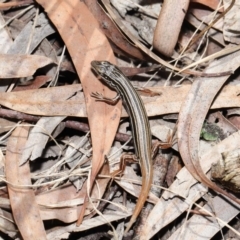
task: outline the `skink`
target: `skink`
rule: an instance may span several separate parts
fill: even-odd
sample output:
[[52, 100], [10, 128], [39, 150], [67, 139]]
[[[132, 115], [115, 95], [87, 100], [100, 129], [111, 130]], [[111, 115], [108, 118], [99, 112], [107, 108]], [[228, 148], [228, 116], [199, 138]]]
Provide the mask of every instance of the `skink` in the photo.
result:
[[148, 119], [144, 105], [140, 97], [128, 79], [117, 67], [106, 61], [92, 61], [91, 63], [92, 67], [96, 72], [109, 87], [113, 89], [117, 92], [117, 96], [113, 99], [108, 99], [97, 93], [91, 95], [101, 101], [111, 102], [111, 101], [117, 101], [120, 97], [123, 101], [123, 103], [129, 115], [132, 129], [132, 134], [134, 142], [135, 152], [135, 157], [139, 160], [141, 169], [142, 177], [142, 188], [135, 208], [132, 216], [126, 228], [125, 232], [128, 232], [131, 227], [136, 220], [147, 198], [151, 185], [153, 172], [151, 154], [151, 136], [150, 127]]

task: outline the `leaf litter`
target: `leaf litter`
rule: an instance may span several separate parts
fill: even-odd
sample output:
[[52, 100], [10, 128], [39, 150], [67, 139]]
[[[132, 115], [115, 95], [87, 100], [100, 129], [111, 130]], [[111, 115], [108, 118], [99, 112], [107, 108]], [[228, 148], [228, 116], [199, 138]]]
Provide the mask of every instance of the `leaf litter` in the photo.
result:
[[[167, 24], [163, 20], [162, 2], [142, 4], [137, 1], [111, 1], [105, 0], [100, 3], [89, 0], [82, 1], [72, 0], [59, 1], [31, 0], [1, 2], [0, 61], [0, 103], [1, 141], [0, 176], [1, 185], [0, 206], [1, 217], [0, 226], [1, 236], [13, 239], [66, 239], [87, 238], [93, 235], [97, 239], [105, 238], [122, 239], [129, 237], [136, 239], [207, 239], [240, 235], [236, 222], [239, 212], [239, 198], [219, 183], [213, 183], [209, 175], [212, 165], [219, 161], [226, 152], [236, 151], [239, 147], [238, 117], [239, 97], [239, 62], [238, 11], [239, 1], [193, 1], [186, 8], [184, 15], [179, 17], [174, 5], [165, 7], [167, 16], [174, 15], [175, 19]], [[94, 60], [105, 60], [119, 66], [140, 91], [150, 122], [154, 140], [166, 141], [178, 126], [170, 149], [159, 150], [157, 158], [163, 159], [159, 167], [155, 161], [155, 173], [152, 191], [149, 195], [145, 208], [131, 232], [124, 236], [123, 230], [136, 203], [141, 187], [141, 175], [138, 164], [127, 166], [122, 174], [114, 177], [110, 174], [119, 167], [119, 160], [122, 152], [134, 152], [128, 116], [120, 101], [115, 105], [97, 102], [91, 97], [91, 93], [96, 91], [108, 97], [114, 97], [116, 93], [100, 82], [91, 70], [90, 63]], [[205, 122], [217, 125], [223, 132], [223, 138], [210, 141], [200, 138], [202, 126]], [[171, 42], [163, 39], [176, 28], [175, 33], [179, 32]], [[87, 229], [94, 229], [95, 233], [89, 233]], [[162, 193], [153, 189], [163, 188]], [[221, 234], [224, 227], [229, 230]]]

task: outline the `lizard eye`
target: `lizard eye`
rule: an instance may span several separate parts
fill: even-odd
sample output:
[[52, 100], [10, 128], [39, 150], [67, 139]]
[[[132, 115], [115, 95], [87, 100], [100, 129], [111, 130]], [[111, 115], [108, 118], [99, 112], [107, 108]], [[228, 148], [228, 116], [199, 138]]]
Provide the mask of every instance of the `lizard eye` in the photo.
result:
[[104, 73], [105, 72], [105, 68], [100, 66], [98, 68], [99, 73]]
[[115, 85], [111, 80], [110, 85], [110, 86], [114, 88], [115, 86]]

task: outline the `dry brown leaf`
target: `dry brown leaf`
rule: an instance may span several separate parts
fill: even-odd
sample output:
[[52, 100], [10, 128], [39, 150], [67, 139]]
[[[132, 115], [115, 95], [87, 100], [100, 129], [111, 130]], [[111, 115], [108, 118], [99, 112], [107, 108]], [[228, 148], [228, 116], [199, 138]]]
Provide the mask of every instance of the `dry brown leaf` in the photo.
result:
[[[22, 91], [16, 92], [0, 93], [0, 104], [11, 109], [25, 113], [43, 116], [66, 116], [87, 117], [83, 93], [81, 91], [81, 85], [77, 84], [73, 84], [73, 85], [49, 88]], [[171, 87], [173, 86], [161, 87], [156, 87], [148, 88], [153, 92], [159, 93], [159, 95], [154, 97], [142, 97], [147, 111], [148, 116], [154, 116], [172, 113], [179, 113], [183, 101], [192, 86], [188, 85], [184, 85], [179, 88]], [[240, 87], [236, 86], [226, 85], [221, 91], [214, 101], [211, 109], [238, 107], [240, 104], [240, 100], [238, 96], [240, 91]], [[121, 116], [124, 117], [128, 116], [126, 111], [123, 109]], [[215, 81], [212, 79], [208, 81]]]
[[15, 7], [23, 5], [25, 5], [33, 3], [33, 0], [22, 0], [20, 1], [13, 1], [4, 3], [0, 3], [0, 8], [1, 10], [4, 9], [8, 8]]
[[191, 2], [201, 3], [202, 4], [209, 7], [209, 8], [213, 8], [211, 9], [216, 10], [219, 4], [219, 0], [191, 0]]
[[[240, 204], [240, 200], [226, 192], [208, 179], [205, 175], [200, 164], [199, 159], [199, 138], [203, 123], [207, 113], [210, 107], [215, 96], [228, 78], [225, 76], [216, 78], [212, 81], [208, 78], [199, 78], [195, 80], [183, 104], [179, 115], [178, 132], [178, 144], [181, 155], [186, 167], [193, 176], [199, 181], [216, 191], [226, 196], [236, 202]], [[223, 68], [227, 70], [230, 69], [235, 70], [239, 67], [240, 61], [240, 53], [239, 51], [222, 58], [217, 61], [216, 60], [209, 64], [206, 71], [209, 72], [218, 71]]]
[[[195, 202], [209, 190], [200, 183], [197, 183], [197, 181], [189, 172], [185, 166], [177, 175], [176, 179], [173, 184], [169, 187], [170, 192], [166, 191], [163, 193], [162, 197], [155, 206], [152, 211], [149, 215], [144, 230], [146, 235], [150, 238], [168, 224], [175, 220], [177, 218], [184, 212], [188, 210], [190, 204]], [[206, 148], [203, 149], [202, 152], [206, 152], [201, 157], [201, 162], [204, 172], [207, 172], [210, 168], [213, 162], [215, 162], [221, 157], [221, 153], [228, 151], [231, 151], [239, 147], [240, 136], [240, 132], [238, 131], [222, 141], [210, 149], [206, 150]], [[238, 205], [230, 202], [229, 205]], [[173, 197], [178, 195], [184, 197]], [[235, 215], [235, 212], [232, 216], [232, 219]]]
[[[224, 226], [224, 223], [217, 221], [216, 217], [220, 219], [225, 222], [228, 222], [234, 218], [240, 211], [234, 206], [230, 204], [223, 199], [218, 196], [216, 196], [203, 206], [203, 207], [214, 215], [214, 217], [207, 217], [203, 215], [197, 214], [194, 215], [183, 224], [185, 225], [181, 228], [178, 228], [167, 240], [172, 240], [181, 239], [181, 237], [185, 239], [212, 239], [219, 230], [219, 228]], [[205, 212], [200, 209], [200, 212], [205, 213]]]
[[[195, 186], [193, 190], [191, 187], [191, 191], [188, 192], [188, 195], [185, 202], [182, 198], [178, 197], [173, 198], [165, 200], [164, 198], [161, 198], [157, 204], [154, 207], [148, 216], [148, 217], [144, 226], [143, 234], [146, 238], [140, 238], [140, 240], [150, 239], [161, 229], [165, 226], [172, 222], [190, 207], [188, 203], [191, 203], [197, 201], [200, 197], [200, 193], [206, 189], [200, 184]], [[182, 186], [180, 182], [178, 185], [178, 188], [181, 192], [181, 190], [185, 190], [184, 186]], [[188, 177], [191, 177], [190, 173]]]
[[180, 170], [182, 167], [180, 161], [179, 156], [175, 156], [175, 154], [171, 159], [169, 164], [166, 176], [166, 182], [169, 187], [172, 183], [173, 183], [175, 178], [177, 174]]
[[[30, 160], [34, 160], [37, 158], [41, 157], [43, 152], [44, 151], [49, 140], [50, 136], [52, 133], [56, 128], [65, 118], [65, 117], [56, 116], [54, 117], [42, 117], [37, 123], [31, 130], [29, 134], [28, 139], [26, 143], [25, 149], [22, 154], [20, 162], [21, 165], [27, 161], [28, 159]], [[61, 152], [61, 148], [59, 148], [58, 150], [59, 154]]]
[[[80, 206], [70, 206], [72, 207], [67, 206], [59, 208], [57, 205], [59, 202], [70, 201], [70, 200], [82, 198], [82, 201], [78, 204], [83, 203], [83, 199], [86, 193], [86, 191], [76, 192], [76, 188], [71, 184], [67, 184], [60, 187], [56, 189], [52, 190], [39, 194], [36, 196], [36, 200], [40, 207], [41, 216], [43, 220], [57, 219], [64, 222], [69, 223], [77, 220]], [[49, 206], [54, 206], [55, 204], [55, 207], [51, 207]]]
[[[236, 44], [240, 44], [239, 35], [239, 14], [238, 14], [240, 9], [239, 4], [240, 3], [238, 0], [236, 3], [229, 12], [224, 18], [223, 35], [225, 41], [230, 42]], [[225, 9], [226, 8], [227, 8], [231, 2], [232, 1], [225, 1], [227, 0], [223, 1]]]
[[[42, 193], [36, 196], [36, 200], [40, 207], [41, 216], [43, 220], [56, 219], [60, 220], [66, 223], [70, 223], [78, 219], [79, 212], [81, 209], [81, 205], [83, 204], [84, 198], [86, 194], [87, 184], [86, 180], [81, 190], [81, 191], [77, 192], [75, 187], [71, 183], [71, 185], [67, 184], [60, 187], [56, 189]], [[94, 185], [92, 192], [92, 197], [95, 198], [100, 199], [105, 191], [107, 185], [109, 181], [109, 178], [101, 178], [97, 180], [98, 186]], [[109, 175], [109, 168], [108, 164], [104, 164], [99, 174], [105, 175]], [[71, 203], [75, 204], [72, 207]], [[86, 213], [89, 214], [89, 211]]]
[[220, 184], [227, 189], [228, 189], [233, 192], [238, 193], [240, 192], [240, 173], [239, 175], [240, 170], [239, 165], [240, 167], [239, 160], [240, 160], [239, 156], [240, 152], [240, 148], [234, 151], [228, 152], [226, 152], [222, 154], [222, 158], [220, 158], [218, 162], [217, 162], [212, 165], [211, 173], [211, 177]]
[[37, 69], [41, 68], [52, 63], [54, 63], [51, 59], [43, 56], [33, 55], [20, 55], [0, 54], [0, 78], [16, 78], [27, 77], [33, 75]]
[[[30, 21], [24, 26], [22, 21], [18, 19], [11, 22], [10, 28], [3, 28], [0, 34], [1, 43], [0, 47], [3, 46], [0, 53], [6, 53], [10, 55], [21, 54], [30, 54], [33, 50], [37, 50], [33, 53], [36, 55], [45, 56], [49, 58], [54, 62], [57, 62], [57, 58], [53, 56], [54, 51], [47, 55], [46, 52], [40, 52], [41, 46], [49, 40], [44, 39], [51, 34], [55, 32], [55, 30], [49, 21], [44, 13], [41, 13], [37, 18], [37, 25], [33, 29], [34, 22]], [[47, 74], [55, 72], [51, 76], [53, 77], [56, 72], [56, 65], [52, 64], [43, 70], [48, 72]], [[1, 85], [0, 92], [4, 92], [8, 89], [10, 82], [5, 80]], [[5, 43], [6, 39], [4, 29], [8, 30], [5, 32], [11, 31], [11, 36], [15, 41], [10, 40]], [[28, 14], [34, 14], [34, 8], [31, 8], [28, 12]], [[22, 82], [28, 81], [28, 79], [22, 78]], [[6, 24], [0, 20], [2, 25]], [[30, 39], [26, 36], [31, 36]]]
[[0, 104], [1, 104], [15, 110], [19, 109], [19, 111], [28, 113], [30, 114], [46, 116], [58, 116], [56, 115], [65, 116], [71, 116], [73, 112], [78, 113], [79, 117], [81, 115], [86, 117], [86, 109], [81, 106], [85, 105], [84, 100], [83, 94], [78, 94], [81, 92], [82, 88], [80, 84], [75, 84], [77, 85], [72, 85], [60, 87], [39, 89], [35, 90], [28, 90], [16, 92], [0, 93]]
[[236, 116], [232, 116], [227, 119], [237, 128], [240, 129], [240, 119], [239, 115], [234, 115]]
[[160, 12], [154, 34], [153, 44], [154, 48], [164, 55], [168, 57], [170, 57], [173, 55], [174, 49], [178, 40], [180, 31], [182, 27], [183, 22], [189, 6], [190, 0], [170, 0], [168, 1], [164, 1]]
[[[10, 237], [14, 238], [14, 237], [18, 231], [15, 224], [14, 225], [14, 220], [12, 214], [7, 211], [0, 209], [0, 216], [1, 214], [0, 223], [0, 227], [1, 231], [8, 235]], [[2, 200], [2, 199], [0, 200], [1, 202]]]
[[[6, 132], [7, 131], [12, 128], [16, 125], [16, 121], [12, 120], [4, 119], [6, 118], [0, 118], [0, 133]], [[1, 165], [1, 161], [3, 160], [0, 160], [0, 167]]]
[[170, 64], [161, 58], [153, 52], [152, 51], [152, 50], [148, 48], [142, 43], [141, 43], [140, 39], [137, 39], [128, 29], [122, 22], [122, 20], [113, 13], [112, 7], [109, 2], [109, 0], [102, 0], [103, 3], [111, 17], [120, 29], [130, 38], [133, 43], [137, 46], [150, 57], [162, 65], [170, 69], [175, 71], [184, 73], [188, 74], [192, 74], [196, 76], [202, 76], [202, 73], [194, 70], [191, 70], [187, 67], [183, 69], [182, 70], [177, 67]]
[[19, 166], [22, 150], [24, 149], [29, 129], [22, 126], [18, 126], [12, 133], [8, 141], [7, 146], [6, 159], [5, 166], [6, 178], [8, 182], [8, 189], [12, 211], [13, 213], [14, 219], [22, 236], [26, 240], [39, 239], [46, 239], [46, 235], [43, 223], [40, 214], [39, 208], [35, 200], [35, 196], [33, 190], [28, 188], [22, 188], [18, 186], [25, 185], [32, 186], [31, 182], [30, 169], [28, 162], [25, 165]]
[[228, 136], [233, 133], [239, 130], [238, 129], [238, 128], [232, 124], [230, 120], [224, 116], [222, 112], [218, 111], [209, 115], [208, 122], [215, 124], [216, 124], [217, 121], [217, 126], [221, 129], [224, 135], [224, 136]]
[[114, 45], [115, 44], [126, 53], [131, 55], [139, 59], [144, 60], [145, 56], [141, 51], [130, 43], [129, 42], [126, 37], [122, 34], [116, 26], [107, 15], [100, 6], [98, 2], [94, 0], [86, 0], [84, 1], [91, 12], [95, 17], [99, 23], [99, 27], [104, 34], [113, 41]]
[[88, 219], [84, 221], [83, 222], [79, 227], [78, 226], [77, 228], [75, 223], [67, 226], [66, 227], [62, 227], [58, 229], [55, 229], [47, 234], [47, 239], [51, 240], [56, 239], [62, 239], [62, 235], [66, 233], [73, 232], [79, 232], [84, 231], [100, 226], [105, 225], [107, 222], [118, 221], [131, 215], [129, 214], [123, 214], [120, 212], [111, 212], [107, 214], [105, 214], [102, 216], [98, 216], [92, 219]]
[[46, 82], [50, 81], [51, 77], [47, 76], [36, 76], [36, 78], [28, 84], [26, 85], [19, 85], [13, 89], [13, 92], [19, 91], [23, 91], [33, 89], [37, 89], [44, 85]]
[[[204, 10], [193, 9], [189, 9], [189, 13], [192, 13], [186, 16], [186, 20], [192, 25], [196, 28], [200, 30], [202, 30], [206, 27], [202, 24], [201, 20], [198, 20], [195, 15], [196, 12], [200, 11], [200, 12]], [[220, 46], [225, 46], [225, 43], [223, 39], [222, 34], [221, 32], [214, 29], [214, 28], [210, 28], [208, 32], [208, 36], [212, 39], [214, 39], [218, 44], [219, 42]], [[216, 24], [219, 25], [219, 22], [222, 22], [220, 21], [218, 22], [217, 22], [214, 27], [216, 26]]]
[[[116, 63], [112, 50], [106, 38], [100, 30], [97, 22], [84, 3], [77, 0], [68, 0], [60, 2], [56, 0], [49, 1], [47, 0], [36, 0], [44, 9], [58, 30], [67, 47], [81, 81], [83, 87], [87, 109], [88, 118], [91, 131], [93, 150], [92, 168], [90, 180], [90, 190], [95, 178], [103, 164], [104, 160], [104, 156], [108, 153], [112, 143], [119, 123], [121, 106], [121, 101], [114, 106], [109, 105], [105, 103], [97, 102], [90, 96], [92, 92], [96, 92], [97, 91], [109, 97], [114, 97], [116, 94], [97, 80], [90, 68], [91, 61], [96, 60], [107, 60], [113, 63]], [[83, 216], [83, 210], [81, 213], [81, 219]], [[85, 208], [86, 204], [84, 204], [83, 209]]]
[[[209, 25], [213, 20], [212, 14], [212, 10], [208, 9], [196, 8], [190, 10], [194, 17], [201, 22], [203, 22]], [[214, 32], [218, 33], [216, 32], [221, 31], [222, 31], [223, 24], [223, 20], [222, 18], [214, 24], [212, 28], [215, 29], [219, 30]], [[207, 26], [205, 25], [204, 25], [205, 27]], [[213, 35], [212, 33], [211, 35]], [[222, 37], [222, 34], [221, 35]]]
[[[2, 28], [0, 34], [0, 53], [2, 54], [6, 54], [9, 49], [11, 46], [13, 42], [13, 40], [9, 34], [8, 30], [6, 28]], [[5, 24], [5, 20], [1, 12], [0, 17], [0, 22], [1, 26]]]
[[[10, 54], [25, 54], [27, 49], [28, 49], [28, 53], [32, 53], [32, 52], [43, 41], [48, 36], [52, 34], [56, 31], [54, 27], [50, 23], [45, 13], [40, 13], [37, 19], [37, 26], [34, 30], [34, 34], [32, 35], [31, 44], [32, 45], [28, 46], [29, 42], [29, 38], [25, 36], [30, 36], [32, 32], [34, 23], [31, 21], [28, 22], [21, 31], [16, 37], [13, 43], [7, 53]], [[52, 54], [49, 54], [50, 58], [52, 57]]]

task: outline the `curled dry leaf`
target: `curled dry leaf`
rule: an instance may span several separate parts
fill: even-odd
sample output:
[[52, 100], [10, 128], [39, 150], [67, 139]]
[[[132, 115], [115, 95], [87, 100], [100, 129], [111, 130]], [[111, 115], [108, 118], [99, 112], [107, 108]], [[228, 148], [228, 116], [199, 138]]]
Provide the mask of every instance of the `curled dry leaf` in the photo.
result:
[[188, 9], [189, 4], [190, 0], [167, 0], [169, 1], [164, 1], [158, 19], [154, 34], [153, 44], [154, 48], [158, 50], [161, 53], [169, 57], [173, 55], [174, 49], [179, 37], [179, 35], [185, 15]]
[[[208, 179], [205, 175], [200, 164], [199, 159], [198, 146], [199, 142], [199, 138], [202, 126], [207, 113], [214, 98], [225, 82], [229, 78], [225, 76], [216, 78], [212, 81], [208, 78], [196, 79], [193, 84], [181, 108], [179, 117], [178, 132], [178, 138], [179, 150], [186, 167], [197, 180], [216, 191], [226, 196], [234, 201], [240, 205], [240, 200], [226, 192]], [[234, 70], [238, 68], [240, 63], [240, 53], [239, 51], [232, 54], [226, 56], [218, 60], [213, 61], [207, 68], [206, 72], [218, 71], [221, 69], [232, 69]], [[197, 118], [193, 116], [198, 116]]]

